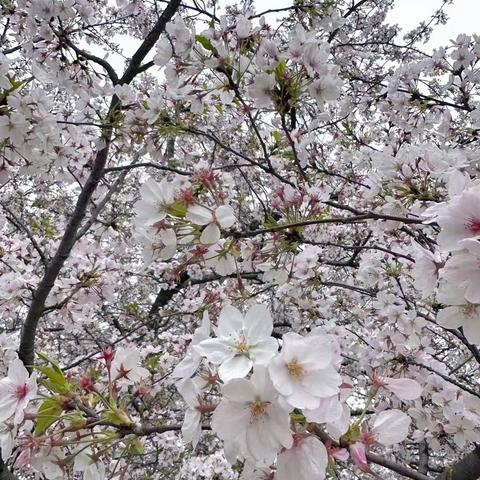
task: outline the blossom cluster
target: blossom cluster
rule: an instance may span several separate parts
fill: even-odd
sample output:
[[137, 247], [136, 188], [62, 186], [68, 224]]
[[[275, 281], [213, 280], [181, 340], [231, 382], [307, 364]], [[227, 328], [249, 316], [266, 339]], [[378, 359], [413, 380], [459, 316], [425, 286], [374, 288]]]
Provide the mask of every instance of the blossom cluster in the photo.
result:
[[[273, 337], [273, 319], [265, 305], [255, 304], [244, 315], [235, 307], [227, 306], [222, 309], [212, 339], [209, 315], [205, 312], [201, 326], [195, 332], [185, 358], [175, 368], [172, 375], [178, 379], [177, 386], [187, 405], [182, 431], [184, 440], [196, 446], [200, 439], [203, 423], [211, 414], [211, 429], [223, 440], [225, 455], [232, 464], [241, 459], [249, 469], [267, 472], [276, 463], [275, 478], [282, 480], [290, 479], [293, 471], [302, 478], [325, 478], [327, 467], [332, 468], [336, 460], [345, 461], [350, 457], [347, 449], [332, 446], [333, 441], [348, 447], [353, 461], [365, 471], [369, 470], [366, 455], [367, 448], [376, 444], [387, 446], [402, 442], [408, 436], [411, 419], [398, 409], [384, 410], [377, 415], [369, 428], [362, 418], [350, 424], [350, 408], [347, 402], [351, 386], [343, 381], [340, 371], [342, 362], [339, 346], [334, 337], [317, 328], [305, 336], [290, 332], [283, 335], [280, 341]], [[416, 400], [423, 391], [415, 379], [376, 377], [372, 386], [369, 403], [380, 388], [385, 388], [404, 401]], [[326, 446], [316, 434], [320, 429], [330, 439]]]

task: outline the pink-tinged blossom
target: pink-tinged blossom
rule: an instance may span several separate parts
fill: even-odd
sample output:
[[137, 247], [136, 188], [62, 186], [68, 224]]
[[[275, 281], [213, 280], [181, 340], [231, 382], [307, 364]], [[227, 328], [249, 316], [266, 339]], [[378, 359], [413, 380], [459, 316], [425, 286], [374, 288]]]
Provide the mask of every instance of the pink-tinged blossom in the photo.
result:
[[206, 244], [213, 244], [219, 241], [221, 236], [221, 232], [220, 228], [227, 229], [231, 227], [236, 221], [233, 210], [230, 206], [226, 205], [219, 206], [213, 212], [211, 209], [198, 205], [193, 205], [188, 208], [186, 216], [186, 219], [199, 226], [205, 226], [201, 234], [200, 239], [201, 243]]
[[148, 370], [140, 366], [141, 360], [140, 352], [134, 347], [127, 348], [121, 347], [115, 351], [115, 355], [111, 364], [111, 376], [114, 381], [119, 381], [123, 383], [133, 383], [149, 376]]
[[273, 462], [278, 452], [283, 448], [290, 448], [293, 442], [290, 426], [290, 418], [288, 410], [279, 402], [278, 394], [272, 384], [266, 369], [257, 366], [250, 379], [233, 379], [222, 388], [223, 399], [213, 413], [212, 428], [225, 443], [225, 447], [237, 456], [252, 460], [255, 464], [264, 466], [269, 465]]
[[174, 256], [177, 250], [177, 237], [175, 231], [172, 229], [159, 229], [155, 227], [148, 228], [139, 228], [136, 233], [135, 236], [139, 242], [143, 244], [143, 257], [146, 265], [150, 265], [153, 261], [158, 259], [163, 260], [168, 260]]
[[412, 275], [414, 279], [414, 287], [422, 293], [422, 298], [426, 298], [433, 294], [437, 287], [439, 270], [443, 267], [444, 261], [440, 253], [433, 253], [428, 250], [421, 248], [417, 248], [415, 253], [415, 264], [412, 271]]
[[420, 397], [422, 393], [422, 388], [419, 383], [415, 380], [407, 378], [399, 378], [379, 377], [374, 378], [374, 383], [380, 386], [393, 393], [400, 399], [405, 401], [414, 400]]
[[94, 455], [89, 455], [84, 452], [79, 452], [75, 457], [73, 469], [76, 472], [83, 472], [83, 480], [103, 480], [105, 477], [105, 465], [100, 460], [96, 459]]
[[236, 24], [235, 31], [236, 33], [238, 38], [241, 39], [247, 38], [250, 34], [252, 28], [252, 24], [250, 20], [244, 15], [238, 15], [236, 18]]
[[202, 413], [213, 412], [214, 407], [202, 401], [202, 393], [198, 383], [191, 379], [186, 379], [178, 384], [177, 385], [177, 389], [184, 399], [187, 405], [181, 431], [184, 442], [191, 443], [194, 449], [197, 445], [201, 434], [201, 425]]
[[360, 442], [357, 442], [349, 445], [349, 451], [350, 457], [355, 464], [361, 471], [366, 472], [370, 472], [370, 468], [366, 456], [366, 445]]
[[448, 288], [451, 286], [464, 290], [464, 297], [468, 303], [480, 304], [480, 290], [478, 287], [480, 284], [480, 242], [472, 239], [460, 241], [458, 246], [464, 250], [454, 253], [447, 261], [444, 268], [441, 273], [441, 278], [449, 284]]
[[194, 333], [186, 355], [180, 363], [178, 363], [172, 373], [172, 377], [180, 379], [190, 377], [197, 371], [202, 359], [202, 355], [194, 348], [204, 340], [208, 339], [210, 335], [210, 321], [208, 311], [204, 311], [201, 325], [196, 329]]
[[25, 136], [27, 132], [29, 127], [28, 123], [23, 115], [17, 112], [13, 112], [8, 115], [4, 115], [0, 116], [0, 141], [4, 139], [10, 139], [13, 144], [18, 146], [22, 144], [25, 140]]
[[432, 212], [435, 216], [435, 220], [440, 225], [441, 230], [437, 237], [437, 242], [440, 248], [445, 251], [458, 250], [464, 248], [458, 243], [462, 240], [469, 238], [480, 238], [480, 190], [476, 188], [465, 191], [442, 206], [435, 206]]
[[315, 43], [310, 43], [305, 45], [303, 49], [303, 63], [309, 75], [313, 78], [319, 73], [325, 70], [325, 68], [329, 53], [327, 44], [319, 46]]
[[156, 53], [153, 59], [153, 61], [156, 65], [160, 67], [164, 67], [168, 63], [171, 58], [173, 54], [173, 50], [170, 42], [168, 38], [162, 37], [158, 42], [156, 48]]
[[290, 332], [283, 336], [282, 352], [270, 362], [269, 368], [270, 374], [275, 387], [278, 391], [292, 407], [311, 409], [316, 409], [320, 404], [320, 399], [327, 398], [339, 393], [339, 387], [342, 381], [340, 376], [331, 364], [333, 355], [332, 343], [330, 337], [318, 334], [304, 337], [292, 332]]
[[29, 402], [36, 396], [37, 390], [36, 378], [34, 374], [29, 375], [21, 360], [16, 359], [9, 365], [7, 377], [0, 380], [0, 422], [4, 422], [8, 419], [12, 417], [13, 422], [16, 426], [23, 421], [25, 408]]
[[230, 252], [228, 243], [222, 239], [210, 246], [204, 256], [205, 264], [207, 267], [212, 268], [215, 272], [221, 276], [228, 276], [237, 271], [235, 258]]
[[460, 288], [457, 283], [455, 286], [449, 284], [442, 284], [437, 296], [437, 300], [447, 306], [440, 310], [436, 316], [438, 324], [445, 328], [454, 329], [462, 327], [467, 340], [475, 344], [480, 344], [480, 303], [469, 303], [465, 298], [464, 290]]
[[320, 110], [324, 110], [323, 109], [324, 102], [333, 101], [339, 97], [342, 85], [342, 83], [339, 78], [332, 75], [325, 75], [318, 79], [313, 81], [308, 87], [308, 91], [312, 98], [314, 98], [316, 101]]
[[343, 405], [339, 399], [339, 395], [337, 394], [330, 397], [322, 398], [319, 399], [319, 404], [317, 408], [312, 410], [304, 409], [303, 408], [303, 412], [306, 418], [309, 422], [322, 423], [329, 423], [334, 422], [341, 418], [343, 411]]
[[324, 445], [320, 440], [313, 436], [302, 437], [298, 434], [294, 439], [293, 445], [290, 449], [284, 450], [278, 455], [277, 464], [276, 480], [290, 480], [294, 479], [303, 480], [324, 480], [328, 463], [328, 457], [327, 450]]
[[200, 342], [195, 348], [198, 353], [204, 356], [212, 363], [219, 366], [218, 373], [220, 378], [225, 382], [231, 379], [245, 377], [250, 371], [253, 365], [267, 365], [277, 352], [278, 348], [277, 340], [272, 337], [273, 323], [272, 317], [265, 306], [257, 304], [251, 307], [244, 316], [234, 306], [227, 306], [222, 309], [219, 319], [218, 326], [215, 330], [217, 338], [207, 339]]
[[157, 222], [165, 219], [169, 207], [174, 201], [175, 187], [164, 178], [159, 185], [153, 178], [149, 178], [140, 188], [141, 200], [135, 203], [135, 208], [137, 215], [135, 222], [138, 226], [151, 226]]
[[0, 447], [1, 457], [5, 463], [9, 459], [12, 453], [14, 445], [15, 438], [17, 435], [18, 428], [12, 424], [6, 423], [0, 423]]
[[376, 416], [373, 423], [373, 427], [368, 435], [369, 440], [376, 442], [385, 446], [388, 446], [402, 442], [407, 437], [411, 421], [410, 417], [402, 411], [395, 409], [391, 409], [379, 413]]
[[275, 79], [273, 75], [265, 73], [260, 73], [255, 76], [253, 84], [250, 86], [249, 91], [250, 96], [255, 100], [255, 106], [258, 108], [267, 108], [271, 106], [272, 102], [272, 96], [275, 85]]

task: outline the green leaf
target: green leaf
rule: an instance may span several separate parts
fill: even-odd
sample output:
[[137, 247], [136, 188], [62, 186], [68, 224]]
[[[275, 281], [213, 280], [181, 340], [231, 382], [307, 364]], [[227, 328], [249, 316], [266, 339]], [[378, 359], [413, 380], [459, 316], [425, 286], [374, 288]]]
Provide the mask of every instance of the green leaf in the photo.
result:
[[214, 47], [209, 39], [201, 35], [196, 35], [195, 38], [205, 49], [210, 51], [213, 52], [215, 51], [215, 47]]
[[34, 434], [35, 436], [39, 436], [43, 434], [52, 424], [59, 420], [62, 414], [62, 409], [57, 399], [53, 398], [46, 398], [40, 406], [38, 410], [35, 427]]
[[176, 217], [182, 218], [186, 216], [187, 210], [187, 206], [185, 203], [177, 201], [172, 204], [168, 207], [168, 213], [173, 216]]
[[360, 437], [361, 433], [360, 426], [355, 423], [350, 426], [350, 427], [348, 431], [342, 436], [342, 439], [345, 443], [350, 444], [355, 443]]
[[274, 139], [276, 144], [279, 145], [280, 145], [282, 141], [282, 137], [281, 133], [277, 130], [276, 130], [272, 132], [272, 135]]
[[283, 82], [283, 78], [285, 73], [287, 69], [287, 66], [285, 60], [281, 60], [275, 69], [274, 74], [276, 82], [281, 85]]
[[52, 366], [35, 366], [35, 368], [46, 376], [48, 380], [44, 381], [44, 385], [52, 391], [56, 393], [65, 394], [70, 392], [71, 388], [62, 371], [58, 365], [41, 352], [37, 352], [37, 355], [43, 360]]
[[125, 412], [119, 409], [113, 409], [109, 410], [103, 412], [101, 416], [103, 420], [110, 422], [114, 425], [121, 426], [129, 426], [133, 423]]

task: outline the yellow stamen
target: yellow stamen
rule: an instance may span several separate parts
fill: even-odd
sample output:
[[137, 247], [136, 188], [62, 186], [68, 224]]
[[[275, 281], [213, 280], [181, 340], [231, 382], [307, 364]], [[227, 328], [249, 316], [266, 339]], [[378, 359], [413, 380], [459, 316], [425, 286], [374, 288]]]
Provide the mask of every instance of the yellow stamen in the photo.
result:
[[287, 369], [289, 375], [297, 379], [302, 379], [304, 375], [304, 370], [302, 365], [295, 359], [286, 365]]
[[238, 354], [242, 354], [245, 355], [249, 353], [249, 346], [245, 340], [243, 339], [242, 339], [235, 342], [235, 346]]
[[250, 409], [252, 420], [253, 421], [257, 420], [262, 417], [266, 414], [266, 403], [261, 401], [260, 399], [256, 399], [254, 402], [250, 403]]

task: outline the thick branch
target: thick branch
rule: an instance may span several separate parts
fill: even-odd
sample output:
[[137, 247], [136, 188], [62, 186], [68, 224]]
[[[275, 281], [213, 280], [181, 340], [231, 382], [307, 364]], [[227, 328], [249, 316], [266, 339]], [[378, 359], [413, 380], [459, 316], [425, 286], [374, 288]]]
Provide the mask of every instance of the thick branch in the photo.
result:
[[474, 450], [457, 463], [451, 467], [447, 467], [443, 473], [437, 476], [435, 480], [476, 480], [480, 478], [480, 447], [477, 446]]
[[382, 466], [403, 476], [415, 480], [430, 480], [429, 477], [417, 471], [384, 457], [374, 453], [367, 453], [366, 455], [368, 460], [372, 463]]
[[[106, 146], [98, 151], [95, 157], [92, 170], [78, 198], [73, 212], [68, 222], [56, 253], [46, 268], [44, 275], [33, 295], [31, 304], [22, 328], [19, 352], [19, 356], [25, 365], [31, 366], [34, 362], [34, 348], [36, 332], [39, 320], [44, 312], [45, 304], [49, 294], [53, 287], [57, 278], [77, 239], [77, 233], [86, 214], [86, 209], [99, 182], [103, 175], [109, 152], [112, 135], [111, 118], [121, 104], [117, 96], [113, 96], [102, 133], [102, 139]], [[156, 42], [167, 24], [176, 12], [180, 4], [180, 0], [171, 0], [154, 26], [132, 58], [126, 70], [119, 83], [123, 84], [131, 82], [137, 73], [137, 68]]]

